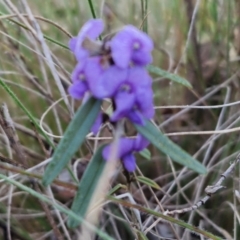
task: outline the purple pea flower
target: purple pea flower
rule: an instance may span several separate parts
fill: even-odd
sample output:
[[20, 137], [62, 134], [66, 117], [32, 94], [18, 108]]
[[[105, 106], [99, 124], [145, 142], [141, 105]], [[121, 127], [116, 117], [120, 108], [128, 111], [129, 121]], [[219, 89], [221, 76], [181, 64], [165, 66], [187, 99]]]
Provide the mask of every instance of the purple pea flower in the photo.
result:
[[74, 53], [77, 60], [80, 61], [81, 61], [87, 58], [90, 54], [90, 52], [82, 46], [85, 39], [94, 40], [102, 33], [104, 28], [104, 24], [102, 20], [100, 19], [91, 19], [85, 23], [78, 34], [78, 36], [76, 37], [71, 38], [69, 42], [69, 46], [70, 50]]
[[71, 96], [76, 99], [82, 99], [84, 95], [88, 90], [88, 84], [86, 80], [86, 77], [84, 69], [85, 63], [83, 62], [79, 62], [76, 66], [72, 73], [71, 78], [71, 79], [73, 83], [69, 88], [68, 91]]
[[135, 65], [144, 66], [152, 62], [151, 52], [153, 49], [153, 43], [150, 37], [145, 33], [139, 30], [133, 26], [129, 25], [125, 27], [114, 36], [111, 41], [110, 44], [112, 55], [114, 62], [118, 67], [123, 68], [127, 68], [132, 61]]
[[153, 98], [153, 93], [151, 87], [152, 81], [146, 70], [144, 68], [137, 66], [127, 69], [121, 69], [115, 66], [105, 67], [100, 64], [101, 59], [97, 58], [89, 64], [87, 64], [85, 70], [87, 78], [92, 81], [88, 81], [90, 91], [95, 97], [100, 99], [105, 98], [110, 98], [114, 99], [116, 105], [116, 109], [111, 117], [111, 121], [115, 122], [123, 118], [123, 117], [127, 117], [135, 123], [143, 125], [144, 123], [144, 118], [148, 119], [153, 117], [154, 113]]
[[93, 96], [100, 99], [106, 98], [110, 98], [114, 99], [116, 106], [116, 110], [111, 117], [112, 122], [116, 122], [124, 117], [128, 117], [132, 122], [143, 125], [144, 123], [144, 118], [148, 119], [153, 117], [154, 113], [153, 98], [153, 93], [151, 87], [152, 82], [151, 78], [145, 69], [141, 67], [137, 66], [127, 69], [122, 69], [116, 66], [104, 64], [101, 58], [96, 57], [90, 61], [86, 64], [85, 71], [88, 82], [89, 88]]
[[118, 67], [114, 65], [110, 65], [108, 61], [102, 57], [92, 57], [92, 58], [88, 60], [86, 64], [85, 69], [86, 76], [88, 80], [89, 88], [93, 96], [99, 99], [108, 98], [109, 98], [113, 97], [116, 91], [118, 86], [127, 78], [127, 71], [119, 68]]
[[110, 119], [115, 122], [119, 120], [124, 117], [128, 118], [133, 122], [139, 124], [144, 125], [144, 119], [149, 119], [153, 117], [154, 113], [153, 97], [153, 93], [151, 87], [152, 82], [150, 77], [145, 69], [140, 67], [129, 68], [127, 78], [118, 88], [114, 98], [116, 106], [116, 109]]
[[[141, 151], [148, 146], [149, 142], [142, 135], [138, 135], [136, 139], [132, 139], [124, 137], [119, 139], [117, 151], [118, 151], [117, 154], [118, 158], [122, 161], [125, 168], [128, 172], [133, 172], [136, 168], [136, 160], [134, 155], [132, 153]], [[112, 145], [108, 145], [103, 149], [103, 153], [102, 153], [105, 160], [110, 160], [109, 158], [111, 153]]]
[[91, 128], [91, 133], [92, 131], [94, 135], [97, 135], [98, 131], [99, 131], [101, 126], [103, 122], [103, 114], [100, 112], [97, 117], [92, 127]]
[[114, 84], [114, 80], [118, 81], [117, 82], [125, 80], [126, 72], [120, 69], [115, 66], [110, 66], [107, 61], [105, 61], [104, 57], [97, 56], [95, 57], [91, 57], [86, 59], [78, 63], [72, 73], [71, 79], [73, 83], [69, 89], [69, 93], [73, 98], [80, 99], [84, 96], [85, 92], [88, 91], [95, 97], [99, 99], [103, 99], [104, 98], [109, 97], [108, 92], [105, 90], [109, 88], [106, 86], [102, 80], [106, 79], [110, 83]]

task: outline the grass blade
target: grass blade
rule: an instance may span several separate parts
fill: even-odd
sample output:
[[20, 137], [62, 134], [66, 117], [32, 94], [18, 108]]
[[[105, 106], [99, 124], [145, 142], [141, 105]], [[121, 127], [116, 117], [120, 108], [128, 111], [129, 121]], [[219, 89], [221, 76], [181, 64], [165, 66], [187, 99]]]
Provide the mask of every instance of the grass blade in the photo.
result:
[[137, 235], [139, 240], [149, 240], [144, 234], [143, 232], [139, 231], [137, 231]]
[[159, 190], [161, 189], [159, 185], [154, 181], [153, 180], [148, 178], [144, 176], [136, 176], [136, 179], [137, 181], [142, 183], [148, 186]]
[[158, 67], [152, 65], [148, 65], [147, 68], [148, 71], [159, 76], [169, 79], [173, 81], [181, 84], [189, 88], [192, 88], [192, 85], [185, 79], [177, 75], [164, 70]]
[[135, 124], [137, 131], [147, 138], [156, 148], [167, 155], [172, 158], [172, 160], [189, 168], [197, 172], [197, 173], [204, 174], [207, 172], [205, 167], [182, 149], [174, 143], [167, 137], [160, 132], [150, 121], [146, 121], [146, 125], [142, 126]]
[[101, 101], [97, 100], [91, 97], [86, 103], [79, 108], [64, 134], [64, 136], [57, 147], [53, 155], [53, 159], [46, 169], [43, 178], [42, 183], [46, 186], [50, 184], [55, 178], [63, 169], [81, 145], [93, 124], [100, 110]]
[[146, 148], [139, 152], [139, 153], [142, 157], [148, 160], [151, 160], [151, 152]]

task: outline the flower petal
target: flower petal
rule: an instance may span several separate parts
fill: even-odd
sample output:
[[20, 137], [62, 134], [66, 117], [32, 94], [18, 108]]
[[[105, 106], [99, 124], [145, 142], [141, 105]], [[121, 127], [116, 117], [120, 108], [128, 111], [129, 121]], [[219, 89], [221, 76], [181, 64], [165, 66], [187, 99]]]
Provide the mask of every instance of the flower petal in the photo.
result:
[[85, 72], [86, 76], [89, 86], [91, 92], [92, 92], [93, 96], [100, 99], [104, 98], [108, 98], [113, 96], [117, 90], [121, 83], [125, 81], [127, 74], [127, 72], [115, 66], [103, 66], [101, 61], [101, 57], [92, 57], [87, 60], [85, 68]]
[[122, 83], [126, 80], [127, 76], [127, 71], [125, 70], [123, 70], [115, 66], [110, 66], [109, 68], [104, 71], [100, 79], [99, 80], [99, 84], [101, 84], [103, 86], [104, 90], [101, 94], [101, 96], [99, 92], [98, 96], [99, 96], [102, 98], [109, 98], [113, 96], [117, 91]]
[[143, 116], [138, 110], [132, 109], [132, 111], [131, 111], [127, 114], [127, 118], [129, 118], [129, 120], [133, 123], [138, 124], [143, 126], [144, 124], [145, 126], [145, 120]]
[[119, 157], [122, 158], [123, 156], [128, 154], [132, 152], [134, 148], [134, 139], [129, 138], [125, 137], [121, 138], [120, 138], [118, 146], [120, 147], [118, 147], [119, 151]]
[[108, 145], [103, 149], [102, 154], [103, 158], [107, 161], [107, 160], [111, 160], [109, 159], [110, 157], [110, 153], [111, 145]]
[[145, 118], [150, 119], [154, 116], [154, 112], [155, 112], [154, 108], [153, 97], [153, 93], [152, 89], [148, 87], [149, 88], [140, 87], [137, 89], [136, 96], [136, 103], [138, 107], [138, 109], [142, 114]]
[[74, 52], [75, 50], [76, 45], [77, 41], [77, 37], [72, 37], [69, 41], [68, 45], [71, 51]]
[[133, 62], [138, 65], [142, 66], [146, 66], [146, 65], [151, 63], [153, 59], [152, 60], [152, 56], [150, 52], [149, 51], [145, 51], [137, 50], [133, 52], [132, 57]]
[[114, 62], [118, 67], [123, 68], [127, 68], [129, 65], [131, 59], [132, 51], [132, 40], [131, 36], [127, 31], [121, 30], [123, 31], [118, 32], [112, 39], [110, 43], [111, 51]]
[[71, 78], [72, 82], [74, 82], [81, 81], [81, 77], [84, 77], [85, 76], [84, 69], [84, 64], [83, 62], [79, 62], [74, 69], [72, 73]]
[[138, 152], [141, 151], [149, 145], [149, 141], [144, 137], [142, 135], [138, 134], [136, 140], [135, 138], [134, 146], [134, 150]]
[[132, 172], [135, 171], [136, 167], [136, 160], [133, 154], [127, 154], [129, 155], [125, 155], [122, 160], [125, 168], [128, 172]]
[[86, 64], [84, 69], [89, 88], [93, 96], [97, 98], [102, 98], [102, 94], [103, 96], [105, 92], [104, 86], [101, 83], [100, 79], [102, 75], [104, 70], [101, 65], [101, 58], [99, 57], [93, 57], [86, 60]]
[[99, 131], [102, 124], [103, 118], [103, 117], [102, 113], [99, 113], [92, 127], [91, 128], [91, 132], [93, 132], [95, 136], [96, 134], [97, 136], [98, 131]]
[[68, 91], [71, 96], [72, 97], [76, 99], [82, 99], [85, 93], [88, 89], [87, 85], [85, 81], [79, 81], [74, 83], [69, 87]]
[[79, 38], [84, 37], [88, 37], [93, 40], [94, 40], [103, 32], [104, 28], [104, 23], [102, 19], [92, 19], [88, 21], [83, 25], [83, 26], [78, 35]]
[[130, 93], [125, 91], [121, 91], [116, 94], [114, 100], [115, 100], [116, 108], [116, 109], [112, 115], [110, 119], [114, 122], [119, 120], [127, 116], [130, 111], [132, 111], [132, 109], [134, 105], [135, 99], [135, 95], [134, 93]]
[[110, 44], [112, 52], [112, 57], [116, 65], [121, 68], [127, 68], [129, 65], [131, 61], [135, 62], [136, 64], [145, 65], [151, 62], [152, 61], [151, 52], [153, 48], [153, 42], [149, 36], [135, 27], [130, 25], [129, 25], [125, 27], [114, 36]]
[[82, 47], [82, 44], [85, 38], [87, 37], [93, 40], [95, 40], [102, 32], [104, 28], [104, 24], [102, 20], [100, 19], [91, 19], [84, 24], [79, 33], [77, 37], [77, 42], [76, 40], [74, 52], [76, 57], [78, 61], [84, 60], [89, 54], [87, 50]]
[[[122, 157], [132, 152], [134, 148], [134, 139], [129, 139], [131, 138], [122, 137], [124, 138], [120, 138], [118, 142], [117, 153], [117, 158], [123, 159], [122, 158]], [[112, 144], [108, 144], [103, 150], [102, 154], [105, 160], [111, 160], [109, 159], [110, 157], [111, 151], [113, 151], [115, 146]]]
[[152, 80], [147, 71], [147, 70], [142, 67], [136, 66], [131, 68], [130, 68], [128, 72], [127, 82], [134, 88], [134, 92], [135, 91], [141, 87], [144, 89], [147, 87], [151, 86], [152, 82]]
[[151, 52], [153, 49], [154, 45], [152, 40], [148, 35], [137, 28], [131, 25], [127, 25], [129, 26], [125, 26], [124, 29], [130, 36], [130, 33], [134, 42], [136, 42], [140, 43], [139, 49], [145, 51]]

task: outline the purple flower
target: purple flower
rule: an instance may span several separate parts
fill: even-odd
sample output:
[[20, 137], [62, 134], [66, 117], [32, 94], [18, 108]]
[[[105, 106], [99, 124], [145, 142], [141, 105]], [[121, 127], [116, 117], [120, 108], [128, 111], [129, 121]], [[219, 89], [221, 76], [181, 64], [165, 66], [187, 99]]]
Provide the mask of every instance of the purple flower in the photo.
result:
[[101, 126], [103, 122], [103, 114], [101, 113], [99, 113], [92, 127], [91, 128], [91, 133], [92, 131], [94, 135], [97, 135], [98, 131], [99, 131]]
[[[72, 97], [78, 99], [82, 99], [87, 92], [97, 99], [111, 98], [114, 104], [114, 111], [110, 119], [114, 123], [124, 118], [128, 118], [134, 123], [144, 125], [146, 119], [152, 118], [154, 113], [152, 85], [152, 81], [147, 71], [143, 66], [151, 62], [151, 51], [153, 48], [153, 42], [147, 35], [136, 28], [129, 25], [119, 32], [107, 43], [111, 51], [106, 50], [106, 43], [101, 47], [102, 51], [98, 51], [92, 54], [93, 48], [86, 48], [86, 42], [88, 46], [95, 40], [103, 30], [104, 26], [102, 20], [89, 20], [82, 28], [77, 37], [72, 38], [69, 43], [69, 46], [76, 56], [77, 60], [79, 61], [74, 70], [71, 77], [73, 83], [69, 88], [69, 92]], [[93, 131], [96, 132], [97, 126], [102, 123], [99, 119], [93, 127]], [[135, 65], [130, 66], [132, 61]]]
[[86, 77], [88, 80], [88, 85], [91, 92], [93, 96], [100, 99], [107, 98], [111, 98], [115, 101], [116, 109], [111, 117], [111, 121], [115, 122], [125, 117], [127, 117], [134, 122], [143, 125], [144, 123], [144, 118], [148, 119], [153, 117], [154, 113], [153, 97], [153, 93], [151, 88], [152, 82], [151, 78], [145, 69], [141, 67], [136, 66], [128, 69], [121, 69], [115, 66], [104, 64], [100, 57], [95, 57], [88, 61], [85, 68]]
[[102, 20], [100, 19], [91, 19], [84, 24], [79, 33], [77, 37], [74, 37], [70, 39], [69, 43], [69, 47], [71, 51], [75, 54], [77, 60], [80, 61], [86, 59], [89, 55], [89, 51], [82, 46], [85, 39], [96, 40], [97, 37], [102, 33], [104, 28], [104, 24]]
[[[117, 155], [119, 159], [123, 162], [124, 166], [127, 171], [132, 172], [135, 170], [136, 166], [136, 160], [133, 154], [134, 152], [138, 152], [141, 151], [148, 146], [149, 142], [142, 135], [138, 135], [136, 139], [132, 139], [124, 137], [119, 139], [117, 151]], [[109, 157], [111, 157], [111, 150], [113, 146], [114, 145], [108, 145], [103, 149], [103, 153], [102, 153], [105, 160], [110, 160]]]
[[76, 99], [82, 99], [84, 95], [88, 89], [88, 84], [86, 80], [86, 77], [84, 69], [85, 63], [81, 62], [79, 63], [78, 63], [72, 73], [71, 79], [73, 83], [69, 88], [68, 91], [71, 96]]
[[114, 62], [118, 67], [123, 68], [127, 68], [132, 61], [135, 65], [144, 66], [152, 62], [151, 52], [153, 49], [153, 43], [150, 37], [145, 33], [139, 30], [135, 26], [128, 25], [122, 30], [117, 33], [111, 40], [110, 44], [112, 55]]
[[127, 77], [127, 71], [119, 68], [113, 65], [111, 65], [103, 58], [105, 57], [92, 57], [92, 58], [88, 60], [86, 64], [85, 69], [86, 76], [88, 80], [89, 88], [93, 96], [99, 99], [108, 98], [113, 97], [119, 85], [123, 82], [124, 82]]
[[127, 117], [134, 122], [143, 125], [144, 123], [144, 118], [148, 119], [153, 117], [154, 113], [153, 98], [153, 93], [151, 87], [152, 81], [146, 70], [144, 68], [136, 66], [128, 69], [121, 69], [113, 65], [109, 66], [103, 63], [102, 58], [96, 57], [88, 61], [85, 68], [86, 77], [88, 80], [88, 85], [91, 92], [93, 96], [100, 99], [105, 98], [111, 98], [115, 101], [116, 109], [111, 117], [111, 121], [115, 122], [125, 117]]
[[106, 62], [104, 62], [104, 58], [98, 56], [96, 57], [92, 57], [78, 63], [72, 73], [71, 78], [73, 85], [69, 88], [69, 92], [72, 97], [79, 99], [83, 98], [83, 93], [89, 89], [93, 96], [99, 99], [107, 98], [113, 96], [116, 90], [118, 85], [125, 80], [127, 76], [127, 72], [115, 66], [111, 66]]
[[125, 81], [119, 84], [118, 88], [115, 93], [114, 98], [116, 109], [110, 119], [114, 122], [119, 120], [125, 117], [129, 118], [133, 122], [139, 124], [144, 125], [144, 120], [145, 118], [149, 119], [153, 117], [154, 113], [153, 97], [153, 93], [151, 87], [151, 79], [147, 72], [144, 68], [139, 67], [129, 68], [127, 77]]

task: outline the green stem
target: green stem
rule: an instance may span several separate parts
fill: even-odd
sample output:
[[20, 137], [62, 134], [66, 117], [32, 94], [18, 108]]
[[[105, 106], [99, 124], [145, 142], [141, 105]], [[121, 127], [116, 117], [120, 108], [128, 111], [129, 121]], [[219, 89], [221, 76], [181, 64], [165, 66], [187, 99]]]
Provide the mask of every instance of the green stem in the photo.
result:
[[147, 33], [148, 31], [148, 21], [147, 17], [148, 5], [148, 0], [145, 0], [144, 9], [144, 17], [143, 15], [144, 20], [143, 27], [143, 31]]
[[90, 6], [91, 13], [94, 19], [95, 18], [96, 20], [96, 16], [93, 4], [91, 0], [88, 0], [89, 8]]

